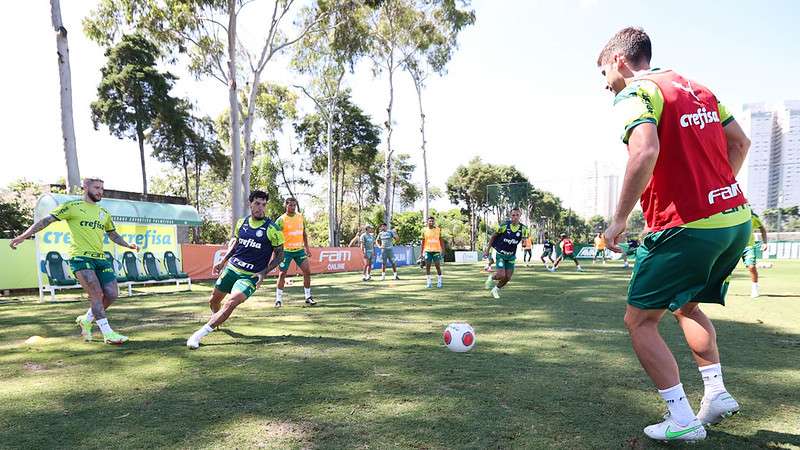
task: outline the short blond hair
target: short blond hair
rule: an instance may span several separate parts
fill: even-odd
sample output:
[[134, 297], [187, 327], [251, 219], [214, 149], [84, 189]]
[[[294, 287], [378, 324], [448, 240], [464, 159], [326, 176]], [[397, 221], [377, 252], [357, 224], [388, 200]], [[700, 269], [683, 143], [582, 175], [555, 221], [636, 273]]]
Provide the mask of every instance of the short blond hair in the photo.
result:
[[85, 187], [89, 184], [93, 182], [97, 182], [104, 183], [104, 180], [101, 179], [97, 177], [87, 177], [83, 179], [83, 187]]

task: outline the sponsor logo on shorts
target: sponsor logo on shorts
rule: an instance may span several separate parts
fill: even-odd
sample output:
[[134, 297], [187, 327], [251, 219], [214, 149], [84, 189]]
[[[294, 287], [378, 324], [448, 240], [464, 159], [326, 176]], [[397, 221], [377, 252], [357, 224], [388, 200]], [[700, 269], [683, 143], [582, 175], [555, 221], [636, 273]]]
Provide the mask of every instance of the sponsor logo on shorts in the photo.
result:
[[742, 193], [737, 181], [729, 186], [727, 186], [713, 190], [708, 192], [708, 204], [714, 204], [717, 198], [724, 200], [730, 199], [735, 197]]

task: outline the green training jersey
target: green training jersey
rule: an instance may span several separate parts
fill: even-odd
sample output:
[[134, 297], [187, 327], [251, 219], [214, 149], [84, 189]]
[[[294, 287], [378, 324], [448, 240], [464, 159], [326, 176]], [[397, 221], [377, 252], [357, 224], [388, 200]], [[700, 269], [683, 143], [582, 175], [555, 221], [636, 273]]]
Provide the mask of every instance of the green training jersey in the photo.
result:
[[[267, 228], [267, 236], [274, 247], [276, 247], [284, 244], [284, 237], [279, 225], [275, 221], [271, 226]], [[266, 219], [255, 219], [252, 217], [249, 218], [249, 224], [250, 228], [257, 229], [261, 227], [266, 221]], [[235, 229], [236, 230], [233, 235], [234, 238], [238, 237], [238, 231], [243, 224], [244, 218], [238, 220]]]
[[115, 230], [111, 215], [106, 209], [96, 204], [89, 203], [83, 200], [74, 200], [63, 204], [53, 210], [50, 214], [57, 219], [66, 221], [71, 233], [70, 257], [86, 257], [98, 259], [104, 259], [103, 246], [105, 234]]
[[[656, 83], [647, 79], [634, 79], [628, 86], [615, 96], [614, 103], [614, 114], [618, 123], [623, 126], [624, 130], [622, 136], [623, 143], [627, 144], [631, 132], [637, 125], [648, 122], [658, 125], [661, 117], [664, 105], [664, 98]], [[734, 118], [725, 106], [718, 102], [719, 116], [722, 126], [729, 124]], [[646, 73], [661, 72], [661, 69], [652, 69]]]

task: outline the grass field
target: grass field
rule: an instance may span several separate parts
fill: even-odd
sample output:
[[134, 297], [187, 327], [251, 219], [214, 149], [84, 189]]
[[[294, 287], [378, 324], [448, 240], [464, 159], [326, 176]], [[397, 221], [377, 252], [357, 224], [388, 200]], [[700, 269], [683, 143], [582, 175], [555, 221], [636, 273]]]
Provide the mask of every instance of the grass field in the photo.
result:
[[[121, 299], [110, 311], [111, 325], [132, 339], [122, 347], [82, 342], [72, 320], [88, 306], [84, 300], [38, 305], [33, 297], [0, 301], [0, 448], [326, 448], [345, 449], [590, 448], [660, 448], [668, 446], [648, 441], [640, 429], [660, 419], [665, 407], [636, 360], [622, 322], [628, 271], [612, 265], [591, 267], [583, 274], [567, 270], [554, 274], [521, 266], [500, 300], [493, 300], [482, 287], [484, 278], [476, 265], [446, 265], [444, 290], [425, 290], [423, 274], [416, 268], [401, 269], [402, 280], [362, 283], [357, 273], [314, 277], [316, 308], [302, 308], [302, 286], [288, 287], [286, 308], [273, 309], [271, 281], [237, 311], [223, 329], [208, 336], [196, 352], [185, 349], [186, 338], [206, 320], [209, 285], [196, 285], [192, 293], [148, 295]], [[775, 268], [762, 270], [761, 298], [751, 301], [745, 269], [737, 268], [727, 305], [704, 308], [716, 323], [727, 386], [742, 404], [742, 413], [709, 430], [707, 441], [690, 448], [800, 448], [800, 262], [777, 262]], [[698, 409], [703, 383], [674, 321], [667, 317], [661, 329], [677, 358], [687, 392]], [[441, 331], [452, 321], [467, 321], [476, 329], [477, 345], [469, 354], [450, 353], [441, 342]], [[24, 341], [35, 334], [46, 338], [40, 345], [26, 345]]]

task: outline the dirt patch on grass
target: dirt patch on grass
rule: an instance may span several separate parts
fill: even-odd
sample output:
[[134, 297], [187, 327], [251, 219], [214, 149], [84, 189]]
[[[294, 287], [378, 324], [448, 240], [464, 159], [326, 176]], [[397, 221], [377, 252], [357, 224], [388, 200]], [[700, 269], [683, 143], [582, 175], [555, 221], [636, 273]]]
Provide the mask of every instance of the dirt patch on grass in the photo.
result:
[[37, 372], [41, 372], [47, 370], [47, 368], [45, 365], [31, 362], [26, 362], [24, 363], [23, 364], [23, 369], [27, 372], [35, 373]]
[[311, 438], [315, 429], [313, 424], [305, 422], [271, 421], [264, 425], [265, 442], [261, 442], [259, 447], [265, 447], [277, 442], [290, 442], [300, 444], [300, 448], [305, 449], [309, 449], [313, 448]]

